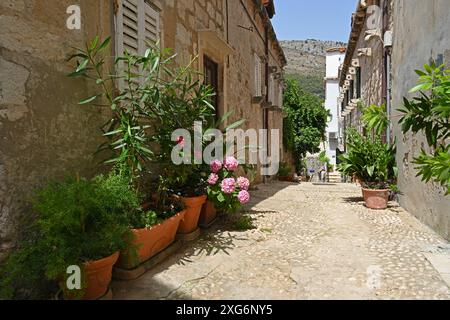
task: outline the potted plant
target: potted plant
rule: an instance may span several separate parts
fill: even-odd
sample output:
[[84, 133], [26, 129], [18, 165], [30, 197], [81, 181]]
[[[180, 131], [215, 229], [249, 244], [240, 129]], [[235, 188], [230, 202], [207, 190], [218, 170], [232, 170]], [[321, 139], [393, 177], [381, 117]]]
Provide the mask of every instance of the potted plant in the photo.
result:
[[[135, 194], [129, 187], [128, 182], [118, 176], [111, 175], [107, 176], [99, 176], [91, 180], [79, 178], [68, 178], [62, 182], [53, 182], [38, 192], [33, 201], [33, 207], [37, 217], [29, 229], [32, 236], [22, 243], [19, 250], [11, 255], [2, 274], [2, 285], [11, 288], [10, 293], [13, 297], [31, 293], [30, 298], [42, 297], [53, 292], [58, 286], [65, 299], [77, 299], [92, 300], [101, 298], [108, 292], [112, 274], [112, 269], [119, 256], [119, 252], [128, 246], [124, 238], [130, 235], [127, 223], [127, 212], [134, 209], [137, 204]], [[71, 278], [70, 272], [79, 268], [81, 279]], [[72, 283], [74, 287], [68, 285]]]
[[384, 143], [379, 136], [369, 137], [365, 137], [352, 128], [348, 130], [348, 152], [340, 157], [339, 171], [346, 175], [356, 177], [361, 181], [363, 196], [367, 207], [373, 209], [386, 209], [389, 197], [389, 186], [392, 185], [397, 173], [395, 157], [395, 148]]
[[136, 268], [168, 247], [174, 242], [180, 222], [184, 219], [185, 212], [181, 203], [174, 201], [170, 201], [166, 205], [153, 201], [144, 204], [140, 210], [136, 210], [133, 214], [129, 215], [129, 224], [133, 235], [127, 238], [128, 247], [121, 252], [117, 265], [118, 268], [129, 270]]
[[281, 161], [280, 166], [278, 173], [278, 179], [281, 181], [290, 182], [294, 182], [294, 178], [292, 173], [293, 171], [293, 167], [288, 164], [284, 162], [282, 162]]
[[250, 195], [248, 191], [250, 187], [250, 183], [248, 179], [244, 177], [240, 177], [236, 178], [235, 173], [239, 166], [238, 161], [233, 157], [227, 157], [224, 162], [215, 159], [211, 164], [211, 173], [208, 179], [208, 186], [207, 191], [208, 195], [208, 199], [214, 203], [215, 208], [224, 212], [225, 213], [235, 213], [243, 205], [250, 201]]

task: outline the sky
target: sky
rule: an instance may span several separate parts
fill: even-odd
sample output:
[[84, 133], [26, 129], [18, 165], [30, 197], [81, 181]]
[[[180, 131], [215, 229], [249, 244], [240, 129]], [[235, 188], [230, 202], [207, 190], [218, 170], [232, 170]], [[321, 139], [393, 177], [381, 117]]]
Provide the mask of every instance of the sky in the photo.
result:
[[357, 0], [275, 0], [276, 14], [272, 21], [279, 40], [302, 40], [307, 39], [330, 40], [348, 42], [350, 32], [351, 16], [356, 9], [357, 4]]

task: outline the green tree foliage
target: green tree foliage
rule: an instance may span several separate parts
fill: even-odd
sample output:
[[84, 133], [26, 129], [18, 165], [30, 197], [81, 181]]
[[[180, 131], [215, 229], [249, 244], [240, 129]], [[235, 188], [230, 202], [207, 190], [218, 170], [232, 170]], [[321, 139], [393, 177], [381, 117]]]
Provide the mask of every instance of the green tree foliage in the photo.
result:
[[400, 121], [404, 134], [411, 132], [415, 134], [421, 132], [425, 134], [431, 152], [424, 151], [423, 149], [419, 157], [415, 158], [414, 162], [417, 166], [418, 174], [424, 182], [428, 182], [432, 180], [440, 184], [446, 189], [447, 195], [450, 195], [450, 146], [448, 142], [450, 135], [450, 70], [444, 70], [445, 65], [439, 66], [434, 63], [424, 66], [425, 71], [417, 70], [416, 72], [419, 76], [419, 84], [410, 91], [411, 93], [420, 92], [420, 96], [414, 98], [410, 100], [404, 97], [404, 107], [400, 112], [404, 114]]
[[320, 151], [320, 143], [323, 141], [326, 130], [328, 120], [330, 116], [329, 112], [324, 107], [321, 99], [314, 95], [306, 92], [300, 87], [297, 81], [288, 78], [287, 83], [287, 88], [284, 95], [284, 105], [287, 116], [284, 122], [284, 144], [286, 149], [292, 152], [298, 163], [305, 157], [308, 152], [312, 153], [316, 153]]
[[315, 75], [313, 74], [293, 74], [286, 76], [290, 79], [297, 81], [300, 87], [306, 92], [314, 95], [322, 99], [325, 99], [325, 92], [323, 83], [323, 79], [324, 75], [320, 74]]

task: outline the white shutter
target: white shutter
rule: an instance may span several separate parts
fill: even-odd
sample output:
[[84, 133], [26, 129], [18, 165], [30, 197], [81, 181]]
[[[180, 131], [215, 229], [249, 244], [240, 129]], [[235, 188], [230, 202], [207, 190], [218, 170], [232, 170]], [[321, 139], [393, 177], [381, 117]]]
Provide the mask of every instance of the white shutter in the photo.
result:
[[283, 106], [283, 85], [281, 81], [279, 81], [278, 88], [279, 88], [278, 95], [278, 107], [282, 108]]
[[[116, 27], [117, 47], [116, 56], [123, 56], [126, 51], [131, 54], [144, 55], [150, 43], [156, 44], [159, 40], [160, 22], [159, 12], [154, 9], [146, 0], [118, 0], [118, 10], [116, 20]], [[123, 88], [123, 79], [119, 83], [119, 88]], [[125, 66], [119, 66], [119, 71], [122, 72]], [[137, 67], [132, 72], [140, 73]]]
[[275, 82], [273, 76], [273, 74], [271, 74], [269, 78], [269, 87], [268, 98], [268, 102], [272, 104], [272, 106], [275, 102], [274, 100], [275, 92], [275, 88], [274, 84]]
[[260, 57], [255, 53], [254, 56], [254, 97], [262, 97], [262, 65]]
[[158, 11], [157, 11], [151, 6], [144, 2], [145, 12], [145, 32], [144, 41], [145, 39], [144, 48], [145, 46], [144, 54], [148, 43], [155, 44], [159, 41], [160, 35], [160, 16]]

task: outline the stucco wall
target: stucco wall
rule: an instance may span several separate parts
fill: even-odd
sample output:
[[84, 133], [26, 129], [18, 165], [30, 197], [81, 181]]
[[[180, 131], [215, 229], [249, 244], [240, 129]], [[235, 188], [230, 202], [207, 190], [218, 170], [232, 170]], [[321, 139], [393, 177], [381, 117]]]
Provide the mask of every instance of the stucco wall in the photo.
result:
[[74, 2], [67, 0], [16, 0], [5, 0], [0, 2], [0, 154], [0, 255], [11, 247], [14, 237], [20, 229], [18, 221], [26, 211], [28, 200], [34, 189], [50, 179], [63, 176], [70, 173], [79, 173], [83, 175], [90, 175], [97, 170], [98, 159], [93, 156], [101, 138], [99, 127], [106, 119], [96, 108], [77, 106], [78, 101], [88, 95], [90, 91], [83, 80], [70, 79], [65, 75], [72, 69], [66, 59], [73, 50], [70, 46], [79, 46], [98, 32], [104, 35], [110, 35], [110, 2], [106, 0], [98, 1], [84, 0], [78, 1], [82, 8], [82, 29], [73, 31], [66, 28], [66, 8]]
[[[393, 80], [392, 97], [393, 107], [397, 109], [402, 107], [402, 100], [404, 96], [411, 97], [408, 93], [409, 89], [415, 86], [417, 79], [414, 70], [419, 69], [432, 58], [436, 58], [440, 54], [446, 55], [446, 64], [450, 67], [450, 38], [448, 33], [450, 26], [449, 4], [447, 0], [398, 0], [394, 2], [395, 29], [392, 63], [393, 68], [392, 72]], [[394, 132], [397, 138], [397, 158], [399, 165], [399, 187], [401, 191], [400, 202], [402, 206], [450, 241], [450, 197], [445, 197], [443, 188], [433, 183], [424, 184], [416, 176], [416, 171], [412, 163], [413, 158], [417, 156], [422, 148], [428, 151], [426, 141], [422, 135], [413, 136], [413, 134], [403, 135], [397, 122], [399, 114], [397, 110], [394, 114]]]

